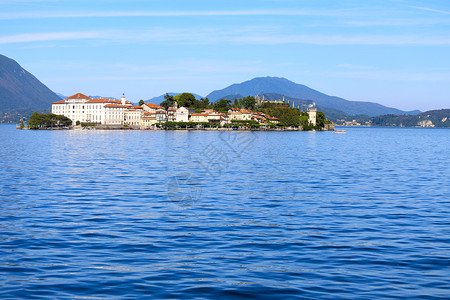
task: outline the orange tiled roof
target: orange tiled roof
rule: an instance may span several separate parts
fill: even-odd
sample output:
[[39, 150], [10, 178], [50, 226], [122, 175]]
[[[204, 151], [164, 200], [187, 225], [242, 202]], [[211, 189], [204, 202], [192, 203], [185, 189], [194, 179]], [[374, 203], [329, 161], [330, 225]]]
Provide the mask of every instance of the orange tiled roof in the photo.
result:
[[163, 110], [163, 107], [159, 105], [152, 103], [144, 103], [144, 105], [146, 105], [151, 108], [156, 109], [160, 109], [162, 108]]
[[91, 99], [91, 98], [81, 93], [77, 93], [71, 96], [66, 98], [67, 99]]
[[65, 100], [59, 100], [61, 101], [53, 102], [51, 103], [53, 104], [64, 104], [65, 102]]
[[130, 107], [126, 105], [112, 104], [107, 104], [103, 107], [119, 108], [128, 108]]
[[110, 99], [104, 98], [95, 98], [97, 99], [93, 99], [87, 102], [88, 103], [121, 103], [121, 101], [117, 100]]

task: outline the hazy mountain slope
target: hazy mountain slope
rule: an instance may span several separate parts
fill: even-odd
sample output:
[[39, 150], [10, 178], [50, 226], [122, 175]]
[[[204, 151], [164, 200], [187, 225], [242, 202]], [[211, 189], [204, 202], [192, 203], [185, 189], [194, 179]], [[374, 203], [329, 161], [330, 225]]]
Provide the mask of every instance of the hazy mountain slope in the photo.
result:
[[0, 55], [0, 113], [6, 113], [19, 110], [23, 111], [30, 110], [36, 110], [41, 111], [50, 109], [52, 102], [60, 100], [60, 97], [57, 95], [30, 73], [24, 69], [15, 61], [5, 56]]
[[368, 102], [351, 101], [341, 98], [327, 95], [303, 85], [295, 83], [284, 78], [274, 77], [259, 77], [248, 81], [243, 82], [239, 84], [234, 84], [221, 90], [214, 91], [207, 96], [210, 100], [215, 101], [223, 97], [230, 95], [255, 95], [263, 93], [275, 93], [299, 99], [312, 100], [318, 105], [337, 109], [351, 115], [364, 114], [371, 116], [390, 114], [416, 114], [421, 111], [407, 112], [384, 106], [376, 103]]

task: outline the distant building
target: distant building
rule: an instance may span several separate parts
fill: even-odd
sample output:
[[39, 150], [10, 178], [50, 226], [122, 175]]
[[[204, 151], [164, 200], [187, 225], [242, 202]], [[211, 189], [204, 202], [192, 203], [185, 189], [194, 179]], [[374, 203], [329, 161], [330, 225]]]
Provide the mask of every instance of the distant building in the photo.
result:
[[140, 123], [140, 117], [143, 110], [139, 107], [135, 106], [130, 102], [128, 102], [124, 96], [119, 100], [101, 98], [93, 99], [81, 93], [78, 93], [63, 100], [52, 103], [52, 113], [59, 115], [63, 115], [71, 119], [74, 125], [77, 121], [82, 122], [109, 125], [122, 125], [131, 124], [135, 125]]
[[312, 126], [316, 126], [317, 122], [317, 109], [314, 107], [310, 107], [312, 108], [308, 108], [307, 114], [308, 112], [309, 121]]
[[265, 102], [270, 103], [283, 104], [285, 101], [284, 95], [282, 99], [274, 100], [265, 99], [265, 95], [263, 93], [262, 98], [259, 95], [255, 96], [256, 105], [257, 104], [259, 105]]
[[435, 126], [432, 122], [431, 120], [422, 120], [424, 121], [420, 121], [418, 124], [419, 127], [435, 127]]
[[184, 107], [179, 107], [175, 112], [175, 122], [189, 122], [189, 111], [188, 109]]

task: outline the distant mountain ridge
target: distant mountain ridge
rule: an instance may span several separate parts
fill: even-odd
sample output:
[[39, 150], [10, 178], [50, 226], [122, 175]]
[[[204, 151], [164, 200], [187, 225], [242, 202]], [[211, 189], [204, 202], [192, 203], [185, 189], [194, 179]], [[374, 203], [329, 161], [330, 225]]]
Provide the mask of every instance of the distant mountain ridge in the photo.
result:
[[0, 114], [19, 111], [24, 112], [36, 110], [39, 111], [49, 110], [52, 102], [60, 100], [60, 97], [52, 91], [34, 76], [23, 68], [14, 60], [0, 54]]
[[224, 97], [232, 95], [254, 96], [263, 93], [275, 93], [298, 99], [310, 100], [321, 106], [337, 109], [351, 115], [355, 115], [362, 114], [372, 116], [390, 114], [417, 114], [421, 112], [417, 110], [408, 112], [393, 108], [387, 107], [377, 103], [369, 102], [351, 101], [335, 96], [330, 96], [310, 88], [304, 85], [295, 83], [284, 78], [276, 77], [258, 77], [247, 81], [231, 85], [221, 90], [217, 90], [210, 93], [207, 97], [212, 101], [216, 101]]
[[[247, 96], [254, 96], [263, 93], [268, 97], [280, 97], [285, 96], [286, 100], [292, 100], [298, 105], [303, 103], [308, 104], [314, 101], [319, 109], [323, 111], [331, 119], [335, 119], [344, 115], [366, 115], [371, 117], [390, 114], [401, 115], [406, 114], [417, 115], [421, 111], [404, 111], [370, 102], [351, 101], [334, 96], [330, 96], [310, 88], [304, 85], [295, 83], [284, 78], [276, 77], [258, 77], [253, 79], [218, 90], [212, 92], [207, 96], [212, 103], [224, 97], [230, 100]], [[59, 101], [64, 95], [54, 93], [34, 76], [23, 68], [15, 61], [0, 54], [0, 113], [5, 114], [2, 121], [14, 115], [13, 119], [17, 119], [34, 111], [44, 112], [50, 110], [52, 102]], [[144, 101], [159, 104], [165, 99], [163, 95]], [[193, 94], [198, 99], [203, 98], [199, 94]], [[181, 93], [168, 93], [173, 96]]]

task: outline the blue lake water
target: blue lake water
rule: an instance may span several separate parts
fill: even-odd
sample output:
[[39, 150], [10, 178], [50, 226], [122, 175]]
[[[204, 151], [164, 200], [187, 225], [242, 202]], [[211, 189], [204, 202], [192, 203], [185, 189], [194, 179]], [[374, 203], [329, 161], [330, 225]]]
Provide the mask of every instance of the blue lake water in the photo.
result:
[[0, 125], [0, 298], [50, 299], [55, 298], [82, 299], [147, 298], [238, 298], [249, 297], [287, 299], [369, 299], [373, 298], [444, 299], [450, 297], [450, 129], [388, 128], [347, 128], [347, 134], [334, 134], [330, 132], [234, 132], [133, 131], [21, 131], [10, 125]]

